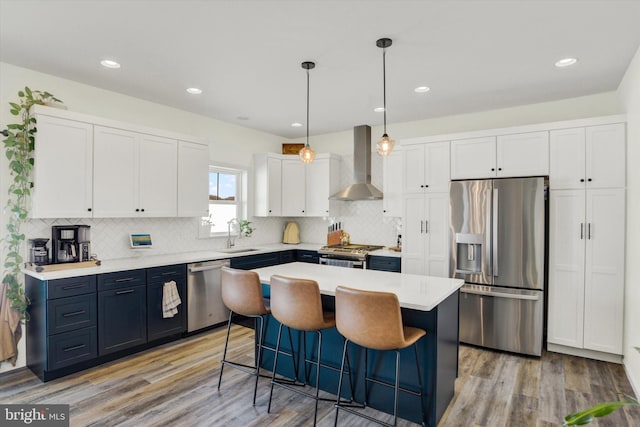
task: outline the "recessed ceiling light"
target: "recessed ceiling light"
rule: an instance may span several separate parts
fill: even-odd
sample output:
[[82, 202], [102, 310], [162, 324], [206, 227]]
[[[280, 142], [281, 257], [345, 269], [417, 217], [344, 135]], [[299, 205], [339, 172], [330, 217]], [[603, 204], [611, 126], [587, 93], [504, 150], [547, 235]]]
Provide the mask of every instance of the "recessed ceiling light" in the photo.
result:
[[414, 89], [414, 92], [419, 93], [425, 93], [430, 91], [430, 88], [426, 86], [419, 86]]
[[100, 60], [100, 64], [105, 67], [107, 68], [116, 69], [120, 68], [121, 66], [118, 62], [111, 60], [106, 59], [101, 61]]
[[302, 127], [302, 124], [298, 122], [295, 122], [291, 124], [291, 127]]
[[385, 110], [385, 108], [383, 107], [376, 107], [375, 109], [374, 107], [374, 112], [378, 112], [378, 113], [386, 111]]
[[563, 58], [565, 59], [558, 60], [555, 64], [556, 67], [560, 68], [567, 67], [573, 65], [577, 63], [577, 59], [575, 58]]
[[201, 94], [202, 92], [202, 90], [198, 88], [192, 87], [188, 88], [187, 87], [186, 91], [191, 94]]

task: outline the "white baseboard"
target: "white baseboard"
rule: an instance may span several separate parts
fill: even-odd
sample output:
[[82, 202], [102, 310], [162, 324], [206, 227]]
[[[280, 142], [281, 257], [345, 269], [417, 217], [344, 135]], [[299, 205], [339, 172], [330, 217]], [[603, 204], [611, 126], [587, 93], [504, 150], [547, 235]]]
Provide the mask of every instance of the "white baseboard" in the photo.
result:
[[547, 343], [547, 349], [548, 351], [566, 354], [598, 360], [614, 363], [621, 364], [623, 363], [623, 356], [621, 355], [613, 354], [602, 352], [559, 345], [557, 344]]
[[634, 377], [633, 377], [625, 364], [623, 364], [625, 371], [627, 377], [630, 383], [635, 395], [636, 399], [640, 398], [640, 390], [639, 385], [637, 381], [636, 382]]

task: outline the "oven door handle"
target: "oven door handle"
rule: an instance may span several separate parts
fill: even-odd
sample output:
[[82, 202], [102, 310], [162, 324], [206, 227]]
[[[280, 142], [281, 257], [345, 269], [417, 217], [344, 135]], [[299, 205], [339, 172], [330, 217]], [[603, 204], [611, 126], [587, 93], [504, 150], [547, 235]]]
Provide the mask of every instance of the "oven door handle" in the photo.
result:
[[461, 288], [460, 291], [461, 293], [465, 293], [483, 296], [492, 297], [496, 297], [512, 299], [527, 300], [535, 301], [539, 300], [539, 295], [519, 294], [508, 293], [495, 291], [488, 291], [466, 288]]

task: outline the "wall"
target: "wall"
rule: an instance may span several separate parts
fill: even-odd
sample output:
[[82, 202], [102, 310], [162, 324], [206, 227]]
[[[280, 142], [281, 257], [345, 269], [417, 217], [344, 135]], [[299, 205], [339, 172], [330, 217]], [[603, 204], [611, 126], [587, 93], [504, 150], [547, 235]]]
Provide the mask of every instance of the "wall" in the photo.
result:
[[627, 114], [627, 218], [625, 292], [625, 309], [624, 362], [627, 373], [635, 390], [636, 396], [640, 396], [640, 355], [633, 347], [640, 347], [640, 266], [637, 261], [640, 257], [640, 225], [637, 220], [640, 216], [640, 171], [636, 166], [640, 161], [640, 50], [639, 48], [618, 89], [619, 94]]

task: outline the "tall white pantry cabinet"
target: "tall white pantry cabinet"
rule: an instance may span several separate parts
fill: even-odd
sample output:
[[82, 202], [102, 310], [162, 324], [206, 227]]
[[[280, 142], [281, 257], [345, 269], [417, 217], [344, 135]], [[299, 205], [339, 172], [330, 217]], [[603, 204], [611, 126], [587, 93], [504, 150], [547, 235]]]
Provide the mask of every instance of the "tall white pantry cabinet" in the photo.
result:
[[550, 131], [550, 179], [548, 321], [548, 349], [572, 353], [572, 349], [580, 350], [578, 353], [602, 358], [602, 354], [622, 355], [625, 239], [625, 123], [610, 124]]

